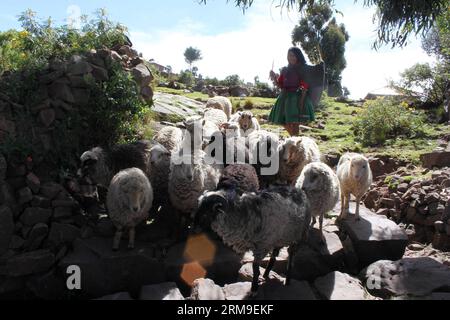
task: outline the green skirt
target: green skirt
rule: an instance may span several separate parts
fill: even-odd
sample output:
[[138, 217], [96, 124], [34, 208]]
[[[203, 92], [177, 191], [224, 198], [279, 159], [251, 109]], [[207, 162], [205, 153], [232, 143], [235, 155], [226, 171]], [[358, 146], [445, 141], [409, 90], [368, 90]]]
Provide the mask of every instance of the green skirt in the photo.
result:
[[278, 98], [269, 116], [269, 122], [276, 124], [299, 123], [307, 123], [315, 120], [314, 107], [311, 100], [308, 94], [305, 99], [305, 105], [301, 113], [299, 103], [301, 97], [302, 91], [293, 92], [289, 92], [283, 91]]

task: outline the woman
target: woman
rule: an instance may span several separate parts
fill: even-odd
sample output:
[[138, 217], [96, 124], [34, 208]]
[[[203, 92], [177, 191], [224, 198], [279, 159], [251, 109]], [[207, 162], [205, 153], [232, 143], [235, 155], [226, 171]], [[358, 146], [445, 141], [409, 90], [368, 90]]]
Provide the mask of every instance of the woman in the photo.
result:
[[288, 66], [283, 68], [280, 75], [277, 75], [271, 70], [270, 77], [276, 86], [281, 87], [282, 91], [270, 113], [269, 117], [269, 121], [275, 124], [282, 124], [291, 136], [297, 136], [299, 133], [299, 125], [302, 123], [307, 123], [315, 120], [313, 104], [308, 94], [308, 84], [301, 80], [301, 76], [300, 71], [305, 64], [306, 66], [306, 61], [302, 52], [298, 47], [289, 48], [288, 55]]

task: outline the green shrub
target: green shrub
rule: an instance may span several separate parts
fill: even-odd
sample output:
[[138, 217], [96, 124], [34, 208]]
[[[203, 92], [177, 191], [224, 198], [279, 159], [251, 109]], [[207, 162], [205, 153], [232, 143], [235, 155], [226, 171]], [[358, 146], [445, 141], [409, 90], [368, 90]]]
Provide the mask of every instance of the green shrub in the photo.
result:
[[186, 70], [181, 72], [178, 81], [188, 87], [189, 87], [193, 86], [195, 83], [195, 78], [191, 71]]
[[381, 99], [366, 102], [364, 111], [360, 113], [354, 123], [354, 132], [358, 141], [362, 142], [363, 146], [373, 146], [385, 143], [387, 139], [396, 138], [400, 136], [404, 136], [408, 138], [414, 138], [423, 135], [423, 131], [422, 127], [424, 123], [423, 114], [408, 108], [407, 103], [399, 103], [392, 99]]
[[31, 10], [26, 11], [20, 15], [19, 20], [23, 29], [22, 31], [11, 30], [6, 32], [0, 32], [0, 74], [6, 71], [15, 71], [25, 69], [38, 69], [46, 65], [50, 58], [64, 60], [75, 54], [86, 52], [92, 49], [99, 49], [105, 47], [111, 48], [117, 45], [122, 45], [127, 43], [127, 28], [120, 24], [112, 22], [108, 17], [105, 9], [99, 9], [96, 13], [95, 18], [88, 20], [87, 16], [83, 17], [80, 30], [72, 28], [66, 25], [58, 27], [54, 26], [51, 19], [40, 21], [36, 18], [36, 13]]

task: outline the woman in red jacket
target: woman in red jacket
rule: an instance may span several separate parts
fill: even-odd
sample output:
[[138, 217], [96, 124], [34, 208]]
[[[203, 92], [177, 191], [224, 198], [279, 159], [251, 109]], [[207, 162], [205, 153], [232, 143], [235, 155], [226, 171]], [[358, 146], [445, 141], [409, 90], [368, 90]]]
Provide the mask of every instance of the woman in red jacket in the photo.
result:
[[275, 84], [282, 89], [282, 91], [270, 113], [269, 117], [269, 121], [275, 124], [282, 124], [292, 137], [299, 135], [299, 124], [306, 123], [315, 120], [314, 112], [314, 108], [311, 100], [307, 93], [309, 88], [308, 84], [301, 80], [301, 76], [298, 71], [307, 63], [300, 48], [294, 47], [288, 50], [288, 59], [289, 65], [281, 70], [281, 74], [277, 75], [271, 70], [270, 77]]

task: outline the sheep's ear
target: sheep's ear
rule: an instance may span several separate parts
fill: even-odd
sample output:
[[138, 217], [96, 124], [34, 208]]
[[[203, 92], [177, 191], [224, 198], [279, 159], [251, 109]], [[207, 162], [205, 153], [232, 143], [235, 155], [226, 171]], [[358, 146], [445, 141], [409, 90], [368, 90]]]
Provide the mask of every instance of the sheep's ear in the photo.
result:
[[203, 127], [206, 123], [206, 120], [204, 119], [203, 118], [202, 125]]
[[222, 211], [223, 207], [223, 204], [221, 203], [215, 203], [213, 206], [213, 211], [216, 212], [222, 212], [223, 210]]

